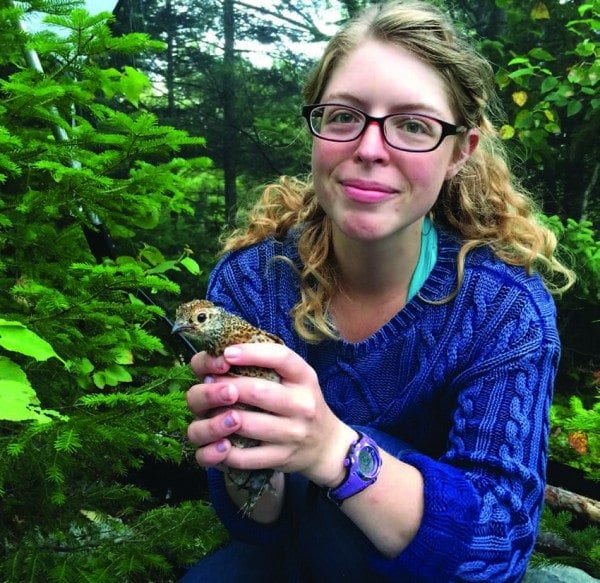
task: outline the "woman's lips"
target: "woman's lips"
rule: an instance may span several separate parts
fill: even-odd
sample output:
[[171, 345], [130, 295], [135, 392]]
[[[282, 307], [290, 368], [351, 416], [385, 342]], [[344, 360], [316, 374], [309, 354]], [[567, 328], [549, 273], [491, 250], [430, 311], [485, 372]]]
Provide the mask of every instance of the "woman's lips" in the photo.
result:
[[347, 181], [342, 181], [341, 184], [346, 195], [350, 200], [361, 203], [370, 204], [374, 204], [379, 203], [393, 196], [395, 190], [381, 183], [358, 180], [349, 180]]

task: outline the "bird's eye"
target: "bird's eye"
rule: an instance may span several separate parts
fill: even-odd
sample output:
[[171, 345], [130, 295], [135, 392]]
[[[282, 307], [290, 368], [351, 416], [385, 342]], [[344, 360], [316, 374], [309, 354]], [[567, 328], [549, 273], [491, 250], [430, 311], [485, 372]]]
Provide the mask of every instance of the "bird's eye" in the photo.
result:
[[202, 323], [206, 321], [207, 317], [205, 313], [199, 313], [196, 319], [198, 323]]

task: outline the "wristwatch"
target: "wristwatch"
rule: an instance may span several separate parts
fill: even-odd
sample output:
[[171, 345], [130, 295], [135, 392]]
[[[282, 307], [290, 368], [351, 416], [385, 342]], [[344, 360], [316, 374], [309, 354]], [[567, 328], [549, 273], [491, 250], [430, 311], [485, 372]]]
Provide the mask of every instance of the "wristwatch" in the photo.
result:
[[339, 506], [346, 499], [360, 492], [376, 481], [382, 464], [380, 453], [376, 443], [370, 438], [362, 433], [358, 432], [358, 439], [351, 444], [347, 455], [343, 462], [347, 470], [346, 476], [340, 485], [335, 488], [328, 488], [326, 492], [327, 496]]

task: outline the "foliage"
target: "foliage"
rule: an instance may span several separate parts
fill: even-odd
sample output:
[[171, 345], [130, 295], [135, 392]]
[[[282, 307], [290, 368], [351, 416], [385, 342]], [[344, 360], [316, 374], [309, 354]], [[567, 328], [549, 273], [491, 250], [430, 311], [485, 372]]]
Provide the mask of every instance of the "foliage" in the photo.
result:
[[[554, 429], [551, 436], [552, 458], [582, 470], [588, 479], [600, 481], [600, 393], [596, 398], [596, 403], [587, 408], [581, 398], [575, 395], [571, 396], [566, 404], [562, 404], [558, 399], [552, 408], [551, 422]], [[598, 386], [598, 379], [595, 384]]]
[[569, 219], [563, 224], [557, 216], [545, 218], [547, 225], [552, 228], [570, 254], [570, 260], [578, 278], [576, 286], [558, 302], [560, 335], [563, 345], [563, 363], [551, 416], [552, 431], [551, 442], [551, 458], [582, 470], [588, 479], [600, 480], [600, 469], [597, 464], [600, 457], [600, 405], [598, 401], [600, 384], [600, 364], [594, 343], [590, 344], [590, 336], [581, 333], [582, 326], [587, 326], [592, 336], [596, 335], [600, 324], [600, 241], [597, 237], [591, 222]]
[[[546, 223], [558, 236], [578, 277], [577, 286], [558, 301], [558, 321], [563, 349], [563, 356], [551, 413], [550, 457], [555, 461], [578, 469], [586, 480], [600, 481], [600, 406], [599, 395], [600, 382], [597, 346], [593, 339], [597, 337], [600, 320], [600, 243], [591, 221], [560, 220], [557, 216], [545, 217]], [[544, 554], [542, 545], [532, 563], [558, 562], [579, 567], [597, 577], [600, 573], [600, 530], [574, 519], [566, 512], [555, 515], [549, 510], [545, 510], [542, 519], [541, 530], [555, 537], [553, 547], [563, 548], [563, 553], [556, 557], [555, 551]]]
[[[600, 44], [595, 33], [600, 26], [600, 2], [579, 5], [578, 10], [580, 18], [566, 22], [566, 31], [575, 37], [576, 43], [573, 49], [566, 53], [573, 60], [565, 72], [564, 63], [558, 63], [558, 72], [550, 70], [558, 58], [539, 46], [529, 50], [526, 55], [515, 56], [508, 63], [509, 71], [502, 71], [499, 81], [503, 86], [516, 85], [519, 90], [512, 93], [512, 99], [520, 109], [513, 126], [503, 127], [505, 134], [513, 134], [518, 130], [520, 139], [526, 144], [530, 145], [533, 155], [537, 155], [548, 134], [560, 133], [558, 108], [566, 109], [566, 117], [571, 117], [583, 111], [584, 119], [589, 122], [600, 107], [600, 102], [595, 87], [600, 78]], [[531, 109], [525, 107], [529, 99], [528, 90], [539, 91], [540, 99], [535, 99], [531, 105]], [[550, 18], [547, 11], [542, 14], [534, 12], [533, 19]]]
[[[232, 85], [223, 85], [221, 6], [211, 0], [183, 2], [118, 2], [119, 23], [70, 8], [78, 3], [37, 0], [26, 5], [51, 13], [63, 36], [45, 31], [26, 37], [16, 25], [20, 10], [0, 2], [0, 188], [0, 495], [3, 508], [1, 580], [114, 581], [173, 580], [173, 566], [195, 561], [226, 537], [205, 502], [168, 502], [138, 478], [152, 462], [194, 467], [183, 437], [189, 418], [182, 393], [193, 380], [170, 341], [164, 318], [182, 298], [202, 296], [224, 223], [223, 179], [224, 131], [232, 134], [242, 206], [255, 197], [256, 187], [281, 173], [300, 174], [307, 172], [307, 143], [299, 111], [301, 82], [312, 61], [289, 42], [309, 43], [324, 38], [321, 4], [330, 9], [336, 1], [279, 2], [264, 10], [236, 1], [238, 51]], [[598, 145], [598, 0], [577, 3], [548, 0], [531, 5], [511, 0], [455, 1], [452, 8], [480, 33], [482, 50], [500, 65], [497, 78], [510, 119], [503, 131], [513, 150], [520, 149], [527, 182], [544, 197], [544, 207], [562, 215], [546, 218], [571, 254], [579, 279], [577, 289], [558, 301], [563, 360], [553, 412], [552, 456], [597, 475], [597, 409], [593, 371], [600, 368], [589, 343], [600, 321], [600, 246], [592, 222], [565, 218], [594, 214]], [[596, 535], [586, 530], [588, 543], [577, 542], [579, 528], [562, 516], [553, 528], [578, 552], [567, 560], [589, 568], [597, 558]], [[222, 103], [225, 90], [236, 96], [233, 123], [225, 125]], [[273, 46], [271, 67], [258, 66], [251, 55], [256, 48]], [[45, 72], [26, 65], [27, 48], [40, 54]], [[368, 0], [346, 0], [341, 14], [354, 14]], [[109, 231], [119, 247], [112, 248]]]
[[[141, 232], [148, 234], [167, 217], [191, 214], [199, 197], [197, 176], [213, 174], [210, 158], [185, 158], [186, 150], [201, 148], [203, 140], [159, 123], [156, 116], [139, 108], [150, 81], [131, 66], [116, 68], [106, 64], [111, 53], [131, 54], [163, 47], [142, 33], [113, 37], [108, 26], [108, 14], [92, 16], [80, 8], [67, 13], [50, 2], [36, 2], [36, 8], [55, 12], [49, 19], [66, 33], [62, 36], [46, 31], [29, 36], [19, 31], [20, 10], [4, 3], [0, 6], [0, 93], [0, 181], [3, 190], [0, 205], [0, 492], [2, 506], [0, 580], [5, 581], [41, 580], [74, 581], [173, 580], [172, 566], [191, 562], [224, 540], [224, 533], [210, 508], [203, 501], [167, 505], [165, 499], [156, 499], [137, 477], [147, 463], [193, 464], [184, 437], [189, 415], [183, 393], [192, 381], [191, 371], [180, 363], [179, 348], [164, 342], [157, 332], [161, 325], [171, 342], [163, 308], [151, 301], [180, 291], [170, 276], [184, 271], [197, 281], [202, 271], [189, 246], [181, 246], [169, 255], [133, 237]], [[33, 50], [44, 67], [35, 66]]]
[[213, 0], [191, 1], [173, 0], [166, 8], [155, 2], [141, 3], [123, 2], [116, 10], [120, 16], [118, 27], [130, 31], [132, 24], [142, 19], [145, 30], [151, 31], [168, 45], [168, 52], [163, 59], [149, 58], [143, 54], [135, 57], [156, 81], [153, 93], [145, 98], [144, 103], [159, 115], [163, 121], [206, 138], [206, 150], [217, 166], [225, 170], [233, 165], [237, 176], [229, 179], [237, 185], [241, 207], [255, 184], [272, 180], [281, 174], [299, 174], [307, 172], [307, 145], [304, 123], [300, 115], [302, 82], [312, 61], [298, 49], [325, 38], [319, 28], [322, 24], [318, 8], [321, 0], [310, 0], [295, 3], [279, 2], [263, 7], [253, 7], [243, 2], [235, 2], [235, 30], [233, 34], [237, 49], [231, 57], [233, 64], [225, 63], [224, 48], [223, 4]]
[[[592, 209], [592, 193], [597, 188], [599, 173], [597, 137], [600, 127], [600, 100], [598, 96], [598, 84], [600, 77], [600, 42], [597, 37], [600, 26], [600, 2], [596, 0], [580, 3], [552, 1], [538, 3], [527, 14], [528, 6], [509, 0], [500, 3], [506, 10], [511, 27], [511, 37], [493, 45], [507, 63], [497, 71], [497, 82], [506, 97], [505, 104], [511, 118], [510, 122], [503, 125], [501, 133], [505, 139], [517, 138], [523, 158], [527, 159], [530, 179], [544, 196], [546, 205], [570, 216], [585, 217]], [[514, 20], [521, 19], [520, 26], [511, 21], [511, 16]], [[530, 31], [521, 31], [522, 26], [529, 26]]]
[[557, 215], [549, 217], [542, 217], [545, 224], [558, 236], [563, 252], [569, 254], [562, 258], [567, 262], [571, 264], [577, 275], [577, 287], [562, 299], [561, 307], [572, 306], [569, 302], [574, 301], [581, 307], [581, 300], [596, 306], [600, 301], [600, 240], [592, 222], [588, 220], [577, 221], [569, 217], [563, 222]]
[[538, 553], [534, 554], [531, 565], [546, 565], [550, 563], [557, 563], [575, 566], [582, 568], [594, 577], [600, 577], [600, 529], [595, 526], [587, 526], [583, 528], [576, 528], [573, 524], [573, 517], [569, 512], [563, 511], [554, 513], [546, 507], [543, 512], [541, 527], [543, 532], [552, 537], [552, 547], [564, 549], [561, 555], [555, 555], [550, 558]]

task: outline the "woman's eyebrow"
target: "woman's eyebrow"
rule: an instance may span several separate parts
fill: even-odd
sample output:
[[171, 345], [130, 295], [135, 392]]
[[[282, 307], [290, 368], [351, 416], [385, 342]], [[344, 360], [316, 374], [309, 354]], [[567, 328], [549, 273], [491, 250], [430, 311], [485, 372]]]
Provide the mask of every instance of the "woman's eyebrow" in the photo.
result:
[[[424, 102], [417, 102], [407, 101], [395, 105], [388, 110], [392, 113], [399, 112], [419, 112], [433, 115], [437, 117], [441, 117], [445, 114], [437, 108]], [[321, 100], [324, 103], [328, 102], [333, 103], [337, 101], [351, 105], [366, 111], [369, 105], [367, 101], [354, 94], [346, 92], [336, 92], [323, 97]]]

